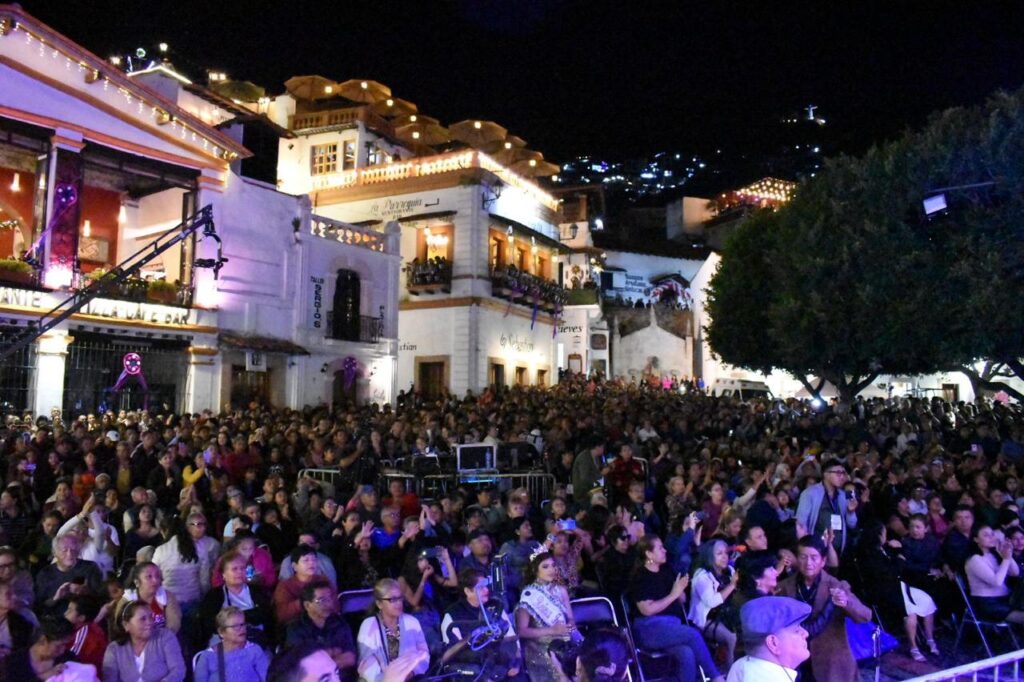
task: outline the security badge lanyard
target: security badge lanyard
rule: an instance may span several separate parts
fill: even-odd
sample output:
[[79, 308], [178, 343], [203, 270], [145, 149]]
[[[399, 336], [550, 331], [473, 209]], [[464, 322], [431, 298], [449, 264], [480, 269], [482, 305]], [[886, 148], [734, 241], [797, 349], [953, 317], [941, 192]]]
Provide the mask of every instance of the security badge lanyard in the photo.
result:
[[[825, 497], [832, 512], [830, 522], [832, 530], [838, 532], [843, 531], [843, 517], [840, 510], [836, 509], [835, 501], [826, 492]], [[838, 501], [839, 491], [837, 490], [835, 496]]]

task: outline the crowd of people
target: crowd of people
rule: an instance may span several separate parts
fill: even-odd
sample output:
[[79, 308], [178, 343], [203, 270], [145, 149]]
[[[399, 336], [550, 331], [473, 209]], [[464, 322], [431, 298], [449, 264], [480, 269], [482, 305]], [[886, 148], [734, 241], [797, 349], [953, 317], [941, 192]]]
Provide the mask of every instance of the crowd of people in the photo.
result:
[[[828, 407], [795, 400], [740, 400], [668, 389], [656, 382], [603, 381], [569, 374], [552, 388], [522, 387], [428, 400], [415, 391], [401, 392], [396, 406], [276, 409], [254, 404], [220, 414], [113, 413], [52, 418], [8, 414], [0, 436], [0, 679], [260, 681], [304, 679], [302, 671], [326, 669], [338, 678], [388, 682], [458, 670], [486, 679], [621, 680], [633, 651], [620, 632], [576, 627], [572, 599], [606, 595], [631, 626], [637, 649], [666, 655], [678, 680], [794, 679], [843, 682], [858, 676], [848, 623], [867, 623], [875, 614], [915, 660], [943, 663], [934, 632], [961, 610], [959, 579], [980, 617], [1024, 624], [1024, 541], [1019, 504], [1024, 425], [1019, 407], [996, 402], [952, 403], [936, 398], [875, 399]], [[467, 443], [530, 444], [555, 484], [545, 499], [484, 481], [424, 490], [408, 477], [389, 476]], [[338, 594], [372, 589], [368, 613], [341, 613]]]

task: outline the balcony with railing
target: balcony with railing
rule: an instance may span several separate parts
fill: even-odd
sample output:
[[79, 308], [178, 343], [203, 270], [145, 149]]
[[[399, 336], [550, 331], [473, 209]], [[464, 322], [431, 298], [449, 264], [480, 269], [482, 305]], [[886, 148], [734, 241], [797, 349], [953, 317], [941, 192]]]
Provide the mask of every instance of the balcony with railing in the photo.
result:
[[297, 113], [289, 118], [289, 129], [293, 131], [330, 128], [335, 127], [341, 128], [354, 126], [358, 123], [362, 123], [368, 128], [390, 136], [394, 136], [394, 127], [388, 120], [372, 111], [369, 106], [340, 108], [314, 112]]
[[[175, 306], [188, 307], [192, 306], [193, 288], [180, 282], [171, 282], [161, 279], [145, 279], [141, 277], [130, 277], [125, 282], [116, 283], [103, 281], [104, 270], [95, 270], [85, 274], [78, 272], [73, 274], [73, 289], [80, 290], [97, 286], [103, 286], [102, 298], [139, 303], [152, 303]], [[27, 290], [48, 291], [52, 289], [41, 284], [39, 273], [26, 262], [16, 259], [0, 259], [0, 286], [4, 286]]]
[[567, 291], [557, 283], [518, 269], [511, 265], [494, 267], [491, 271], [492, 295], [515, 303], [535, 307], [550, 313], [559, 313], [567, 303]]
[[397, 235], [391, 235], [369, 227], [355, 225], [317, 215], [311, 215], [310, 229], [311, 235], [356, 247], [363, 248], [382, 253], [398, 254], [398, 246]]
[[[551, 211], [550, 221], [555, 223], [556, 217], [553, 212], [558, 210], [560, 201], [528, 179], [512, 171], [482, 152], [471, 150], [460, 150], [443, 154], [416, 158], [411, 160], [340, 171], [314, 176], [312, 180], [314, 191], [321, 190], [371, 186], [474, 169], [482, 169], [494, 174], [506, 184], [519, 190]], [[557, 233], [553, 233], [550, 237], [557, 238]]]
[[452, 268], [450, 262], [446, 257], [437, 256], [430, 259], [423, 260], [416, 258], [405, 266], [407, 290], [412, 295], [440, 293], [451, 293]]
[[327, 312], [327, 337], [336, 340], [365, 343], [376, 343], [385, 338], [384, 329], [383, 306], [379, 317], [359, 315], [357, 320], [354, 315], [351, 319], [339, 320], [339, 324], [335, 325], [334, 310]]

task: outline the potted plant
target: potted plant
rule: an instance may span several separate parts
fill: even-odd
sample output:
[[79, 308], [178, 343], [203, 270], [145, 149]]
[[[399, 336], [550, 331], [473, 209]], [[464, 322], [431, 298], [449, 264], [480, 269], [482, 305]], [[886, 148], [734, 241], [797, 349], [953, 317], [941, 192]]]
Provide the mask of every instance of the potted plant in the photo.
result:
[[177, 287], [172, 283], [165, 280], [152, 280], [147, 283], [147, 297], [149, 301], [166, 304], [172, 304], [176, 302], [177, 298]]
[[13, 258], [0, 258], [0, 280], [13, 284], [26, 285], [33, 285], [33, 270], [31, 265], [19, 259]]

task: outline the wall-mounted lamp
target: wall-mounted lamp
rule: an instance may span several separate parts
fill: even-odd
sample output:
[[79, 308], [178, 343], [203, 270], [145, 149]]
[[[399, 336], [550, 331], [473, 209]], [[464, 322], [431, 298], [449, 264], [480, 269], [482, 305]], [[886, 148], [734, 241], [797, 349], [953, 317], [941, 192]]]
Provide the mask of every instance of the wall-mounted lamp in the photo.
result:
[[91, 223], [88, 219], [84, 221], [82, 232], [82, 237], [91, 237]]
[[20, 183], [20, 173], [15, 172], [10, 186], [10, 190], [15, 193], [19, 192], [21, 188]]

